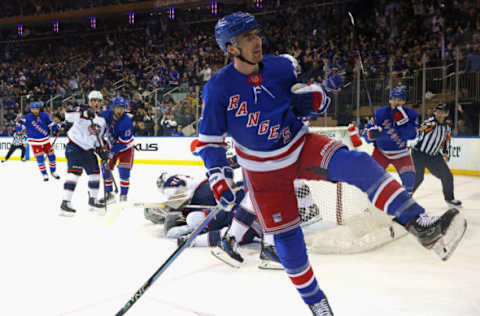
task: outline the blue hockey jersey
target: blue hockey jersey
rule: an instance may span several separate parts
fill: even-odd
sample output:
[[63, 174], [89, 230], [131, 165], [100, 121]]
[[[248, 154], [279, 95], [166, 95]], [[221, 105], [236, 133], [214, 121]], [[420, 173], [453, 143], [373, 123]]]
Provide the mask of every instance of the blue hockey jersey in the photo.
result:
[[132, 121], [129, 116], [125, 112], [119, 120], [115, 120], [113, 110], [105, 110], [102, 115], [107, 123], [108, 136], [108, 140], [112, 153], [115, 154], [126, 150], [134, 146], [134, 142], [133, 125]]
[[[375, 111], [373, 119], [366, 127], [362, 135], [369, 143], [374, 142], [375, 146], [382, 150], [386, 156], [392, 159], [398, 158], [404, 155], [408, 150], [407, 145], [407, 141], [417, 138], [418, 116], [417, 112], [409, 108], [403, 108], [408, 117], [408, 122], [402, 125], [398, 126], [395, 122], [392, 116], [392, 111], [390, 104]], [[380, 126], [382, 130], [376, 139], [370, 139], [368, 135], [368, 129], [374, 126]]]
[[48, 113], [44, 112], [40, 112], [38, 117], [31, 113], [26, 114], [19, 122], [25, 128], [29, 143], [33, 145], [41, 145], [45, 144], [49, 142], [50, 130], [56, 123], [52, 122]]
[[248, 76], [237, 71], [232, 63], [224, 67], [219, 71], [208, 81], [203, 90], [203, 105], [199, 128], [199, 138], [195, 152], [201, 156], [207, 168], [228, 165], [225, 155], [225, 136], [230, 135], [233, 140], [239, 163], [244, 168], [255, 171], [265, 171], [279, 169], [290, 165], [297, 159], [302, 147], [308, 129], [294, 113], [291, 108], [291, 87], [298, 82], [292, 62], [284, 57], [267, 55], [263, 58], [259, 73]]

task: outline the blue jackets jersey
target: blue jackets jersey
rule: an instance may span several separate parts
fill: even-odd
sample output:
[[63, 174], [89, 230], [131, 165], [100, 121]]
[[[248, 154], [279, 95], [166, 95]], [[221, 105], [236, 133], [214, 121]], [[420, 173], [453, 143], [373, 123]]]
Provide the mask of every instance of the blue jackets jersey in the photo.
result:
[[240, 165], [251, 170], [271, 170], [281, 168], [287, 163], [291, 164], [298, 156], [299, 152], [298, 147], [308, 129], [290, 108], [291, 98], [290, 88], [298, 81], [295, 75], [293, 65], [288, 59], [278, 56], [264, 56], [260, 69], [258, 74], [248, 76], [237, 71], [232, 63], [224, 67], [219, 71], [208, 81], [203, 90], [203, 106], [199, 129], [199, 141], [196, 151], [203, 159], [207, 168], [228, 165], [225, 155], [225, 136], [229, 135], [232, 137]]
[[113, 110], [105, 110], [102, 115], [104, 117], [107, 124], [108, 136], [108, 141], [110, 145], [112, 154], [115, 154], [126, 150], [134, 146], [134, 142], [133, 125], [132, 121], [129, 116], [125, 112], [119, 120], [115, 120]]
[[20, 124], [25, 127], [29, 143], [36, 145], [41, 145], [45, 144], [49, 142], [50, 129], [55, 123], [51, 121], [51, 120], [47, 112], [40, 112], [38, 117], [31, 113], [26, 114], [20, 121]]
[[408, 151], [407, 144], [407, 140], [415, 139], [417, 135], [418, 121], [418, 114], [412, 109], [403, 107], [409, 119], [407, 123], [397, 126], [392, 116], [392, 110], [389, 104], [375, 111], [373, 121], [366, 125], [366, 129], [363, 135], [368, 142], [372, 142], [366, 134], [368, 129], [376, 125], [381, 127], [382, 129], [379, 136], [374, 140], [375, 146], [392, 158], [397, 154]]

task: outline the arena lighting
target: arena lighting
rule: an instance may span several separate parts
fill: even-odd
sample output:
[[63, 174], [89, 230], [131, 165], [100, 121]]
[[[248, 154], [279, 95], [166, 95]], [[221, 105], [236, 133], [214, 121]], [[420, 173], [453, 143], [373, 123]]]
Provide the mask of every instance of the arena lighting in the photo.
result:
[[135, 22], [135, 17], [134, 19], [135, 15], [134, 12], [129, 12], [128, 17], [129, 15], [128, 20], [130, 25], [131, 24], [133, 25]]
[[96, 18], [97, 17], [93, 16], [91, 17], [90, 18], [90, 26], [92, 29], [96, 29]]
[[213, 15], [217, 15], [218, 13], [218, 6], [217, 1], [212, 1], [211, 4], [211, 12]]

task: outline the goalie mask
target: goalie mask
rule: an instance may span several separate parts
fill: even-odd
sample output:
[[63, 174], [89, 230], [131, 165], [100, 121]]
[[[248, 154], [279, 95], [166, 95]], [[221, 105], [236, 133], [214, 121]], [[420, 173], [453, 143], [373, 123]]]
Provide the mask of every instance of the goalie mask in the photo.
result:
[[188, 187], [189, 182], [194, 181], [191, 177], [184, 175], [174, 174], [176, 175], [171, 175], [164, 171], [157, 179], [157, 187], [162, 194], [167, 198], [171, 198], [175, 196], [180, 195], [190, 196], [192, 192]]

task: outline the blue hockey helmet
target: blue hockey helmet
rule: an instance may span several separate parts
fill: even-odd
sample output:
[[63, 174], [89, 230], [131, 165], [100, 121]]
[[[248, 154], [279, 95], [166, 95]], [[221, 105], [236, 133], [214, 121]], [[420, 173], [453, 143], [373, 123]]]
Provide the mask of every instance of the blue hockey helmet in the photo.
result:
[[227, 48], [228, 43], [235, 44], [235, 37], [249, 30], [255, 29], [260, 27], [255, 17], [251, 14], [239, 11], [226, 16], [222, 18], [216, 23], [215, 28], [215, 37], [218, 44], [222, 50], [226, 53], [228, 53]]
[[39, 109], [43, 107], [44, 105], [45, 104], [41, 101], [35, 101], [30, 103], [30, 108], [33, 109], [37, 108]]
[[394, 88], [390, 93], [389, 99], [397, 98], [399, 99], [406, 100], [407, 96], [406, 95], [406, 91], [404, 88], [398, 87], [396, 88]]
[[126, 99], [122, 97], [117, 97], [119, 96], [115, 97], [114, 97], [112, 101], [112, 107], [121, 107], [125, 109], [126, 109], [127, 105]]

